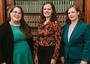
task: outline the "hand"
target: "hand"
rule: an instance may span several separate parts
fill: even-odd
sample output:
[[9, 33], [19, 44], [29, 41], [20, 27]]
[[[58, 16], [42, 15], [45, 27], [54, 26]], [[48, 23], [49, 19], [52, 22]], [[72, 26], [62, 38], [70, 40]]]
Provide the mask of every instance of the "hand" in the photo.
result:
[[38, 57], [36, 55], [34, 60], [35, 64], [38, 64]]
[[51, 59], [51, 64], [56, 64], [56, 60], [55, 59]]
[[83, 61], [83, 60], [79, 63], [82, 64], [87, 64], [87, 61]]
[[0, 63], [3, 64], [8, 64], [6, 62], [2, 62], [4, 63]]
[[64, 64], [64, 57], [61, 57], [61, 63]]

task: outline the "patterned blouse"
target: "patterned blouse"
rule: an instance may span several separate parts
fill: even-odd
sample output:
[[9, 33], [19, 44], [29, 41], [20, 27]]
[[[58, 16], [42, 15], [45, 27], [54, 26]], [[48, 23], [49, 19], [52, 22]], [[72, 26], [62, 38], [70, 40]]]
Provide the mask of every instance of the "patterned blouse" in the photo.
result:
[[53, 57], [51, 58], [57, 59], [57, 58], [59, 54], [60, 45], [61, 35], [60, 37], [61, 33], [61, 27], [57, 21], [53, 22], [50, 22], [45, 25], [44, 24], [40, 24], [38, 28], [38, 38], [36, 40], [35, 47], [35, 51], [34, 51], [36, 55], [38, 51], [37, 47], [38, 49], [38, 46], [55, 46], [55, 51], [54, 49]]

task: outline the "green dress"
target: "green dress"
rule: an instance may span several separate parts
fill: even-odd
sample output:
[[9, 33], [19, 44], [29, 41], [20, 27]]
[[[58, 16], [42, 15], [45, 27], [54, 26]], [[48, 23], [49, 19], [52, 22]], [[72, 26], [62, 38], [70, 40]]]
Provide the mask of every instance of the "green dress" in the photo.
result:
[[22, 31], [20, 30], [19, 26], [11, 26], [13, 32], [14, 40], [14, 45], [13, 58], [13, 64], [33, 64], [32, 53], [31, 55], [31, 50], [26, 40], [26, 38]]

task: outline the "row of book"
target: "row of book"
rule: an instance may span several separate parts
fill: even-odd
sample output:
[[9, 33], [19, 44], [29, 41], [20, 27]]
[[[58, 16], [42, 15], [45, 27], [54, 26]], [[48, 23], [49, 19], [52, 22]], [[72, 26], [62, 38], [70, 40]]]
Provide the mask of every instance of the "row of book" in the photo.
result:
[[33, 27], [37, 27], [39, 22], [40, 22], [40, 16], [32, 16], [34, 15], [26, 16], [28, 15], [24, 16], [25, 21], [29, 24], [29, 26]]
[[[34, 36], [34, 38], [36, 38], [37, 32], [38, 23], [40, 22], [40, 14], [36, 14], [39, 13], [40, 13], [42, 6], [43, 3], [48, 1], [53, 2], [53, 3], [55, 6], [57, 14], [57, 17], [60, 24], [62, 27], [66, 22], [65, 23], [66, 17], [66, 15], [61, 13], [65, 13], [66, 9], [70, 6], [73, 5], [75, 0], [42, 0], [44, 1], [40, 0], [15, 0], [15, 5], [17, 6], [21, 6], [24, 11], [25, 15], [24, 18], [27, 23], [31, 28], [31, 31]], [[31, 15], [31, 13], [32, 13], [32, 14]], [[33, 15], [33, 13], [34, 13], [34, 14]]]
[[[25, 0], [27, 1], [23, 0], [16, 0], [15, 3], [15, 5], [20, 6], [22, 7], [25, 13], [40, 13], [42, 6], [43, 3], [47, 1], [48, 0], [41, 1], [43, 0], [39, 1], [37, 1]], [[75, 0], [54, 0], [56, 1], [50, 1], [53, 2], [53, 3], [55, 6], [57, 13], [61, 13], [66, 11], [67, 8], [71, 5], [73, 5]]]
[[[40, 16], [32, 16], [34, 15], [26, 16], [28, 15], [24, 16], [25, 21], [29, 24], [29, 26], [33, 27], [37, 27], [39, 22], [40, 22]], [[67, 15], [57, 15], [57, 19], [61, 25], [62, 26], [65, 24], [66, 16]]]

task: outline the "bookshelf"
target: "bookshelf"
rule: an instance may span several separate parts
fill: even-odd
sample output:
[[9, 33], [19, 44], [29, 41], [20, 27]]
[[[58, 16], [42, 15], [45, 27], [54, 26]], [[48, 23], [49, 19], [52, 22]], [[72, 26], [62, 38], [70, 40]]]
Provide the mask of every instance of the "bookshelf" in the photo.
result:
[[22, 7], [24, 11], [24, 16], [25, 14], [24, 18], [27, 23], [28, 23], [32, 30], [32, 32], [34, 36], [37, 35], [37, 28], [38, 24], [40, 21], [40, 13], [42, 6], [43, 3], [48, 1], [53, 3], [55, 6], [57, 14], [58, 20], [62, 27], [66, 22], [65, 21], [66, 17], [65, 12], [68, 7], [73, 4], [74, 4], [75, 0], [42, 0], [44, 1], [40, 0], [15, 0], [15, 5], [17, 6], [21, 6]]
[[[42, 1], [42, 0], [0, 0], [1, 4], [0, 4], [0, 23], [2, 23], [5, 22], [6, 18], [5, 16], [7, 15], [7, 12], [6, 9], [8, 10], [10, 8], [13, 6], [16, 5], [15, 3], [17, 3], [17, 5], [20, 5], [19, 3], [23, 1], [28, 1], [29, 3], [30, 1], [38, 1], [40, 3], [40, 1]], [[89, 17], [90, 17], [90, 0], [71, 0], [74, 1], [74, 3], [76, 3], [81, 8], [81, 10], [83, 10], [84, 14], [83, 16], [84, 16], [85, 20], [85, 22], [90, 24], [90, 18]], [[61, 1], [61, 0], [43, 0], [45, 2], [45, 1]], [[36, 14], [32, 14], [29, 12], [31, 15], [36, 15]], [[69, 0], [64, 0], [64, 1], [69, 1]], [[26, 13], [27, 15], [28, 13]], [[23, 3], [20, 3], [23, 4]], [[31, 9], [31, 8], [28, 8]], [[5, 9], [5, 8], [7, 8]], [[17, 2], [18, 2], [18, 3]], [[29, 5], [30, 6], [30, 5]], [[64, 5], [63, 5], [64, 6]]]
[[[25, 19], [31, 27], [34, 27], [36, 23], [37, 26], [37, 24], [40, 20], [38, 19], [40, 19], [39, 15], [40, 17], [40, 13], [42, 6], [42, 4], [48, 0], [42, 0], [44, 1], [40, 0], [15, 0], [15, 5], [17, 6], [21, 6], [23, 8], [25, 15]], [[74, 4], [74, 1], [76, 0], [49, 0], [51, 3], [52, 1], [55, 6], [57, 14], [59, 20], [58, 20], [62, 26], [63, 26], [65, 22], [64, 23], [65, 18], [65, 14], [64, 14], [66, 10], [70, 5]], [[60, 18], [61, 18], [61, 19], [60, 20]]]

